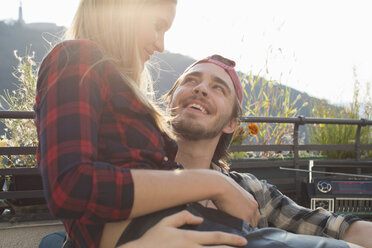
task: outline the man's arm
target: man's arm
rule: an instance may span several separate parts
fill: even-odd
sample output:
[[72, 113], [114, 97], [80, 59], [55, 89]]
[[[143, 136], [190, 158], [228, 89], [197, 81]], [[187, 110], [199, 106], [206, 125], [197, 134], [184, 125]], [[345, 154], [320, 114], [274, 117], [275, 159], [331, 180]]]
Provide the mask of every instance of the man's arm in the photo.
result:
[[360, 245], [367, 248], [372, 248], [372, 222], [362, 221], [357, 221], [353, 223], [349, 226], [349, 227], [345, 232], [342, 239], [348, 242], [349, 242]]
[[313, 210], [300, 206], [288, 197], [282, 194], [276, 187], [261, 180], [248, 173], [239, 173], [233, 172], [229, 174], [245, 189], [252, 194], [253, 194], [259, 205], [259, 209], [262, 216], [259, 227], [273, 226], [284, 230], [299, 234], [303, 234], [330, 237], [337, 239], [341, 239], [349, 226], [356, 221], [360, 221], [360, 218], [353, 216], [344, 216], [332, 214], [332, 213], [321, 208]]

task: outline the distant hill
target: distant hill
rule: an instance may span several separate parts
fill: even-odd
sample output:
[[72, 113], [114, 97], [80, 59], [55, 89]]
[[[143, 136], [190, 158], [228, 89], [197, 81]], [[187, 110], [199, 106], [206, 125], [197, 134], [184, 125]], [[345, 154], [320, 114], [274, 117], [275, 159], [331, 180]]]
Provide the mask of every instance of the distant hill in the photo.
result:
[[18, 55], [25, 56], [26, 48], [35, 51], [36, 56], [35, 61], [40, 61], [50, 48], [50, 46], [43, 38], [53, 41], [57, 38], [53, 37], [53, 36], [57, 35], [63, 31], [64, 27], [59, 27], [54, 24], [47, 23], [33, 24], [28, 24], [22, 25], [16, 22], [11, 24], [0, 22], [0, 93], [2, 93], [4, 89], [14, 89], [14, 85], [16, 81], [12, 74], [18, 62], [14, 55], [14, 50], [17, 50]]
[[[5, 89], [14, 89], [15, 78], [11, 75], [17, 65], [17, 61], [14, 55], [14, 50], [17, 50], [19, 55], [24, 55], [26, 48], [30, 49], [36, 53], [35, 61], [40, 62], [47, 52], [51, 49], [51, 45], [44, 40], [55, 43], [64, 31], [64, 27], [59, 27], [54, 24], [48, 23], [19, 24], [19, 23], [8, 24], [0, 21], [0, 94]], [[157, 70], [152, 70], [155, 81], [156, 81], [155, 88], [158, 92], [158, 95], [162, 95], [170, 89], [177, 78], [195, 59], [179, 54], [164, 52], [164, 53], [155, 55], [152, 61], [156, 68], [160, 68], [160, 72]], [[301, 98], [296, 107], [300, 107], [305, 101], [310, 104], [301, 110], [300, 114], [306, 116], [310, 116], [310, 109], [316, 102], [320, 102], [319, 99], [311, 97], [304, 93], [291, 88], [291, 99], [295, 99], [300, 94]], [[257, 90], [262, 83], [260, 79], [257, 87], [253, 94], [258, 94]], [[278, 85], [278, 87], [284, 90], [287, 87], [283, 85]], [[245, 88], [250, 92], [249, 85]]]
[[[176, 54], [168, 52], [165, 52], [161, 54], [156, 54], [156, 57], [151, 60], [155, 65], [155, 67], [160, 67], [160, 72], [157, 73], [153, 72], [154, 78], [156, 80], [155, 89], [158, 91], [157, 96], [162, 95], [168, 91], [173, 85], [176, 80], [188, 66], [197, 60], [190, 57], [179, 54]], [[284, 91], [287, 87], [290, 91], [290, 99], [296, 99], [298, 95], [301, 95], [301, 99], [297, 103], [294, 108], [301, 109], [298, 115], [301, 115], [309, 117], [311, 110], [316, 103], [320, 103], [322, 101], [320, 99], [309, 96], [308, 94], [283, 85], [278, 84], [277, 87]], [[262, 86], [263, 78], [259, 78], [253, 94], [257, 95], [259, 90]], [[251, 92], [250, 85], [246, 85], [245, 89], [247, 92]], [[243, 109], [246, 104], [247, 98], [246, 96], [243, 103]], [[306, 101], [308, 105], [302, 108], [301, 108]], [[276, 116], [276, 113], [272, 112], [272, 116]], [[246, 75], [240, 72], [241, 75], [246, 77]], [[332, 104], [328, 106], [333, 107]], [[248, 94], [248, 98], [250, 97]]]

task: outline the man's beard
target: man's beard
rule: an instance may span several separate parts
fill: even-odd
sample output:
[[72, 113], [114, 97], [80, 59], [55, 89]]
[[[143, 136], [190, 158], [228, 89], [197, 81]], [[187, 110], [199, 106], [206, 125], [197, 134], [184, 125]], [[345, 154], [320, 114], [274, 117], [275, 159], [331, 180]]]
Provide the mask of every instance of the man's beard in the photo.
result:
[[211, 125], [211, 127], [207, 128], [204, 127], [198, 123], [194, 123], [192, 120], [188, 121], [184, 119], [175, 118], [173, 121], [172, 126], [177, 136], [181, 137], [186, 140], [195, 141], [210, 139], [214, 138], [220, 134], [221, 134], [223, 129], [228, 122], [229, 121], [221, 121], [221, 119], [226, 119], [221, 116], [222, 117], [215, 125]]

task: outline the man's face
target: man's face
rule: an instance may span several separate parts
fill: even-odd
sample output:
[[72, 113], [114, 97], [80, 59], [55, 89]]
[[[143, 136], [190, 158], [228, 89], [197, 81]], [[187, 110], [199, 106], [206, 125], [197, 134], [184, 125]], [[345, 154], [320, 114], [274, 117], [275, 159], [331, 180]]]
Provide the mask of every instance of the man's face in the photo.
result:
[[232, 113], [236, 96], [234, 87], [230, 76], [220, 67], [211, 63], [200, 63], [191, 68], [181, 79], [180, 83], [173, 95], [170, 106], [172, 108], [172, 112], [176, 117], [172, 124], [177, 134], [189, 140], [193, 140], [210, 139], [219, 136], [223, 133], [232, 133], [236, 126], [236, 119], [232, 119]]

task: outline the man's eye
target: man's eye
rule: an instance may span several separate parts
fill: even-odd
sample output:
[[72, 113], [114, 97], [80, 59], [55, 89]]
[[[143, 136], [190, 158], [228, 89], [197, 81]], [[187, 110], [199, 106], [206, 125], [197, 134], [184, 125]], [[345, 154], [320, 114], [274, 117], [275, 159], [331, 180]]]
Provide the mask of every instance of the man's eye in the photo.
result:
[[216, 85], [213, 87], [217, 90], [221, 91], [222, 93], [226, 93], [225, 92], [224, 88], [218, 85]]
[[197, 81], [193, 78], [186, 78], [184, 81], [184, 83], [194, 83]]

